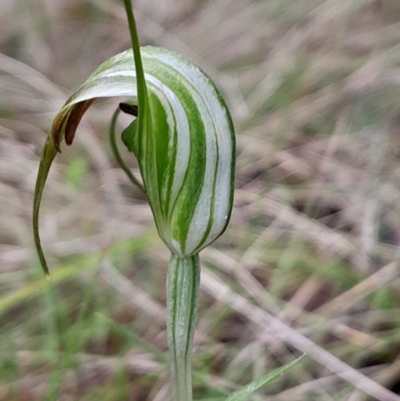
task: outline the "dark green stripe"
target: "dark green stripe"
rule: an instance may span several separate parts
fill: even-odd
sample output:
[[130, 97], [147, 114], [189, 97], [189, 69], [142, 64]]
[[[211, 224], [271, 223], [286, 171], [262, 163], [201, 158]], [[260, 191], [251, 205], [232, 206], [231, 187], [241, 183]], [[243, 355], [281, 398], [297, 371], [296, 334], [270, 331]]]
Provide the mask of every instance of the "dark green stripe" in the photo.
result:
[[[168, 124], [168, 119], [166, 111], [155, 93], [151, 93], [150, 98], [152, 118], [153, 123], [152, 128], [157, 138], [155, 143], [156, 147], [157, 174], [159, 193], [159, 200], [163, 218], [166, 222], [169, 217], [169, 208], [174, 169], [176, 158], [176, 146], [169, 148], [170, 136], [173, 136], [173, 140], [176, 145], [177, 132], [171, 132], [171, 128]], [[163, 189], [166, 189], [166, 194], [163, 196]], [[172, 114], [172, 119], [176, 120], [173, 113]], [[176, 129], [176, 121], [174, 122], [175, 127]]]
[[212, 190], [211, 205], [209, 217], [208, 224], [204, 235], [197, 247], [194, 253], [198, 253], [204, 246], [207, 240], [213, 224], [214, 222], [215, 200], [216, 190], [216, 186], [217, 178], [219, 170], [218, 165], [219, 167], [219, 147], [218, 138], [217, 136], [216, 157], [215, 170], [214, 179], [212, 187]]
[[203, 122], [200, 113], [188, 87], [193, 88], [190, 83], [173, 69], [163, 63], [160, 69], [160, 64], [157, 60], [158, 64], [152, 63], [146, 63], [146, 72], [154, 76], [171, 89], [178, 97], [187, 115], [191, 116], [188, 119], [190, 134], [190, 153], [189, 162], [186, 175], [181, 189], [176, 199], [173, 212], [170, 223], [172, 236], [184, 247], [192, 219], [200, 196], [204, 181], [206, 156], [206, 134]]

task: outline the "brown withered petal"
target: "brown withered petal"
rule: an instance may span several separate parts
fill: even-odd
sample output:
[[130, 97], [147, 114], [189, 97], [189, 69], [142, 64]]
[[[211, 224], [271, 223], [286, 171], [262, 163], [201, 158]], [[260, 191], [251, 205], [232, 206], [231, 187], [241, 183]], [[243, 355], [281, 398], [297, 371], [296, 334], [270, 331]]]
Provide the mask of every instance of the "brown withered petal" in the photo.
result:
[[71, 145], [75, 136], [76, 130], [83, 116], [87, 110], [93, 103], [96, 99], [92, 99], [87, 101], [81, 102], [75, 105], [72, 109], [69, 115], [67, 123], [65, 128], [65, 132], [64, 136], [67, 145]]
[[71, 145], [74, 139], [76, 130], [83, 116], [87, 110], [93, 103], [97, 99], [92, 99], [78, 103], [71, 108], [67, 111], [63, 113], [58, 115], [54, 122], [51, 130], [51, 134], [57, 151], [61, 153], [60, 146], [64, 135], [65, 141], [67, 145]]

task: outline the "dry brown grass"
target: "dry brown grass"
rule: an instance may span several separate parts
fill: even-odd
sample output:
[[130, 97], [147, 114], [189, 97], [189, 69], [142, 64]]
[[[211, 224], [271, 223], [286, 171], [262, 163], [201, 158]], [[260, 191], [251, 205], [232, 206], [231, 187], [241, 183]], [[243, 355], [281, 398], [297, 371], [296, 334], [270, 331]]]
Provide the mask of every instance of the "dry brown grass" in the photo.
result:
[[[237, 128], [237, 186], [233, 219], [227, 232], [213, 247], [203, 252], [202, 293], [194, 362], [196, 399], [221, 399], [222, 395], [292, 359], [295, 353], [307, 351], [308, 358], [277, 382], [259, 391], [251, 400], [310, 400], [383, 401], [400, 400], [400, 314], [399, 271], [400, 212], [398, 204], [400, 185], [400, 107], [400, 3], [396, 0], [214, 0], [143, 0], [134, 2], [142, 43], [163, 46], [187, 54], [211, 75], [226, 96]], [[0, 331], [0, 400], [166, 400], [169, 393], [165, 358], [164, 283], [168, 252], [157, 238], [148, 206], [110, 157], [106, 128], [116, 103], [108, 100], [97, 104], [84, 119], [72, 148], [64, 147], [50, 175], [41, 212], [41, 232], [54, 277], [50, 287], [43, 280], [32, 244], [31, 223], [32, 198], [41, 147], [54, 115], [68, 96], [104, 59], [130, 46], [122, 4], [109, 0], [1, 0], [0, 5]], [[133, 170], [137, 164], [125, 155]]]

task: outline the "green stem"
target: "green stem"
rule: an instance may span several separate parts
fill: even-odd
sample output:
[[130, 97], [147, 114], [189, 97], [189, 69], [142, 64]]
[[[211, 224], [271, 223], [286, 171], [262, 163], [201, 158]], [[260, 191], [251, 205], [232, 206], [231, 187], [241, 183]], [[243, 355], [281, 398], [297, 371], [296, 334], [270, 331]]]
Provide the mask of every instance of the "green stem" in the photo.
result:
[[181, 257], [176, 255], [171, 255], [168, 269], [167, 286], [167, 302], [168, 312], [167, 321], [168, 341], [170, 353], [171, 376], [174, 401], [192, 401], [191, 357], [193, 340], [197, 316], [200, 275], [199, 255]]
[[121, 110], [118, 107], [114, 113], [111, 121], [109, 133], [111, 148], [115, 158], [122, 169], [126, 174], [133, 184], [137, 186], [143, 193], [147, 193], [146, 192], [143, 186], [132, 173], [123, 160], [120, 153], [117, 145], [115, 132], [116, 124], [119, 115]]
[[[137, 82], [138, 99], [138, 103], [140, 108], [140, 114], [144, 116], [146, 112], [145, 108], [147, 104], [147, 89], [146, 84], [140, 51], [140, 47], [134, 15], [132, 9], [131, 0], [124, 0], [124, 4], [127, 16], [128, 21], [131, 40], [133, 51]], [[139, 114], [138, 119], [138, 131], [142, 133], [141, 126], [141, 119]]]

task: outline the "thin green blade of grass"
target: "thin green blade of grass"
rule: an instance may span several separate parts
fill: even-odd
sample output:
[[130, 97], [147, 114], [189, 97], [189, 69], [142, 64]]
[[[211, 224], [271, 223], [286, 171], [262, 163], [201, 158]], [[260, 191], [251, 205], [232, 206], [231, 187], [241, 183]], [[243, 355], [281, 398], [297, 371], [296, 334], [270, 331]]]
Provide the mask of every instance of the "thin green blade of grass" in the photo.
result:
[[259, 379], [252, 382], [231, 394], [224, 401], [241, 401], [254, 392], [263, 386], [277, 379], [295, 365], [304, 357], [304, 354], [299, 357], [291, 362]]

